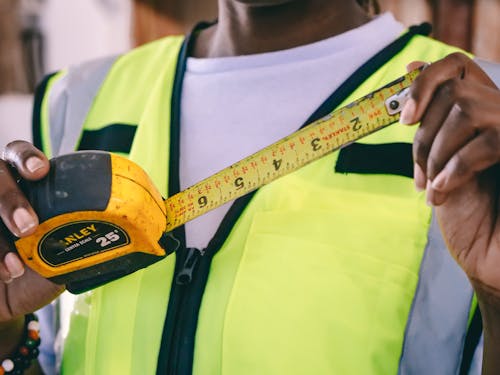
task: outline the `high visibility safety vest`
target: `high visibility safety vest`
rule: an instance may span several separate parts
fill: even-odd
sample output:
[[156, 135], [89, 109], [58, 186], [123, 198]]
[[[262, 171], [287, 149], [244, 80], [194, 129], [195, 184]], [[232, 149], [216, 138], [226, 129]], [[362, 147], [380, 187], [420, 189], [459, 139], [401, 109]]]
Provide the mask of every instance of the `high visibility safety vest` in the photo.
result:
[[[62, 374], [240, 374], [457, 374], [469, 365], [481, 333], [471, 286], [446, 249], [423, 194], [413, 188], [411, 146], [416, 127], [393, 125], [369, 136], [339, 152], [333, 153], [236, 201], [204, 253], [195, 263], [191, 281], [183, 284], [175, 277], [194, 250], [183, 247], [158, 263], [77, 297], [62, 360]], [[101, 60], [46, 77], [38, 90], [35, 102], [34, 130], [35, 142], [50, 156], [78, 149], [98, 149], [121, 153], [143, 166], [165, 198], [179, 190], [179, 104], [184, 66], [191, 39], [167, 37], [118, 57]], [[318, 117], [373, 90], [405, 73], [405, 65], [412, 60], [434, 61], [457, 50], [420, 34], [414, 27], [363, 65], [310, 117]], [[175, 234], [184, 243], [183, 228]]]

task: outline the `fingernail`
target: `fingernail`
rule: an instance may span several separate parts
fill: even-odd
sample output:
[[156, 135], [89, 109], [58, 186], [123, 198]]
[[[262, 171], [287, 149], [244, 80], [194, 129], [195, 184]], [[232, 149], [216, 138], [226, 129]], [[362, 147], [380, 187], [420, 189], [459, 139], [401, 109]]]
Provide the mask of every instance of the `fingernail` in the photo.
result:
[[40, 169], [44, 167], [44, 163], [43, 162], [40, 158], [33, 156], [26, 160], [25, 165], [28, 170], [33, 173]]
[[448, 173], [445, 171], [447, 170], [442, 170], [435, 178], [432, 182], [431, 187], [435, 190], [440, 191], [445, 185], [448, 178]]
[[406, 65], [406, 68], [407, 72], [410, 72], [416, 69], [425, 64], [424, 62], [420, 61], [412, 61], [412, 62]]
[[434, 205], [433, 200], [434, 200], [433, 193], [431, 186], [431, 181], [429, 180], [427, 180], [426, 185], [426, 204], [430, 207], [432, 207]]
[[417, 191], [423, 191], [426, 187], [426, 178], [420, 166], [416, 163], [414, 165], [414, 184]]
[[22, 234], [28, 231], [36, 225], [36, 221], [34, 219], [30, 214], [25, 208], [20, 207], [15, 210], [13, 214], [13, 218], [14, 222], [19, 230], [20, 234]]
[[7, 253], [4, 259], [4, 263], [12, 278], [14, 279], [19, 277], [23, 275], [24, 273], [24, 266], [23, 264], [17, 255], [11, 252], [10, 252], [8, 253]]
[[433, 205], [429, 197], [427, 197], [426, 202], [427, 206], [432, 207], [433, 207]]
[[411, 98], [410, 97], [404, 106], [400, 117], [400, 123], [408, 125], [415, 123], [413, 119], [414, 116], [416, 111], [416, 103], [414, 99]]

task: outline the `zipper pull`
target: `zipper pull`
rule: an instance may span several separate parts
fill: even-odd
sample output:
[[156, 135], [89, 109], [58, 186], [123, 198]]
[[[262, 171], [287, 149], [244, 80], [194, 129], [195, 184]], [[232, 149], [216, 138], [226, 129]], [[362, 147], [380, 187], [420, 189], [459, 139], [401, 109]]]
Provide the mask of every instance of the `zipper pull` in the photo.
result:
[[176, 284], [181, 285], [187, 285], [192, 281], [193, 275], [194, 270], [198, 263], [200, 258], [204, 255], [204, 251], [196, 248], [186, 248], [186, 257], [182, 267], [177, 274], [176, 279]]

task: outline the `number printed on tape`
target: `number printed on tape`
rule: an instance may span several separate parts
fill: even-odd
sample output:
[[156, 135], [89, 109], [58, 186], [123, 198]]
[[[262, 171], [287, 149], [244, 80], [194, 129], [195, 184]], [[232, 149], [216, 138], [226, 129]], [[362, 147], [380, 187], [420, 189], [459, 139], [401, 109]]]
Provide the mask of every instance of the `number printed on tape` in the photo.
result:
[[306, 126], [294, 133], [255, 153], [179, 193], [168, 198], [165, 202], [167, 217], [167, 232], [225, 203], [240, 197], [282, 176], [292, 172], [319, 158], [374, 132], [398, 121], [400, 114], [408, 95], [408, 88], [421, 71], [417, 69], [401, 77], [387, 85], [346, 106], [334, 111], [328, 115]]

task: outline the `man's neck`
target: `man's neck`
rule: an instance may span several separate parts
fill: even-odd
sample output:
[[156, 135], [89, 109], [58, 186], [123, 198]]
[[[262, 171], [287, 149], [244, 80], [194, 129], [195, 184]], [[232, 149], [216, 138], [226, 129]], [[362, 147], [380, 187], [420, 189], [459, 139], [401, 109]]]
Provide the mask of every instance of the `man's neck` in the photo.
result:
[[219, 19], [218, 23], [200, 33], [196, 41], [192, 54], [196, 57], [218, 57], [244, 55], [268, 52], [291, 48], [311, 43], [334, 36], [359, 26], [369, 21], [369, 16], [353, 1], [313, 0], [296, 0], [281, 5], [267, 6], [248, 5], [232, 0], [220, 0], [219, 5]]

